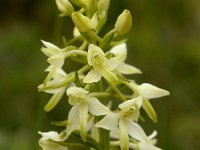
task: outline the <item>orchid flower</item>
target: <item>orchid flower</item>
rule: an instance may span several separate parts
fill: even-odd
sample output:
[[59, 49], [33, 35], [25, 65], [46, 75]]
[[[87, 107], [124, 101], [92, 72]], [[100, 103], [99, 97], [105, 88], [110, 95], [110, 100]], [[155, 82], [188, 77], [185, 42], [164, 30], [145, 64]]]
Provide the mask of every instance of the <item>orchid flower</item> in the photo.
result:
[[77, 87], [71, 87], [67, 89], [67, 95], [69, 96], [69, 100], [68, 98], [70, 104], [73, 105], [69, 113], [68, 120], [68, 125], [66, 131], [67, 137], [75, 130], [79, 128], [80, 125], [80, 128], [81, 136], [83, 140], [86, 140], [86, 129], [88, 116], [88, 112], [89, 112], [95, 116], [99, 116], [108, 114], [109, 112], [110, 114], [110, 110], [102, 104], [101, 103], [96, 97], [90, 96], [89, 91], [86, 91], [85, 89]]
[[111, 82], [117, 83], [119, 80], [115, 72], [118, 72], [124, 74], [130, 74], [141, 73], [141, 71], [135, 67], [132, 66], [125, 63], [124, 64], [127, 55], [126, 44], [124, 43], [113, 47], [109, 52], [115, 55], [115, 57], [108, 59], [102, 49], [95, 45], [91, 44], [89, 46], [87, 60], [88, 60], [88, 64], [93, 67], [86, 76], [84, 80], [82, 81], [85, 83], [89, 83], [98, 82], [101, 78], [102, 76], [107, 80]]
[[[129, 148], [129, 135], [132, 135], [132, 133], [141, 134], [139, 131], [137, 133], [135, 127], [138, 127], [139, 125], [133, 121], [137, 121], [139, 116], [139, 110], [142, 104], [142, 97], [138, 97], [130, 100], [128, 100], [119, 105], [120, 111], [116, 113], [110, 113], [106, 115], [106, 116], [95, 125], [97, 127], [103, 128], [111, 131], [111, 135], [112, 135], [115, 137], [119, 137], [120, 142], [120, 146], [122, 150], [128, 150]], [[133, 126], [130, 125], [132, 124]], [[137, 139], [137, 136], [136, 137]]]
[[[47, 77], [45, 82], [42, 84], [38, 86], [38, 88], [39, 90], [47, 86], [51, 86], [56, 85], [56, 84], [61, 82], [64, 81], [67, 76], [67, 75], [64, 70], [63, 70], [59, 68], [55, 68], [55, 67], [51, 65], [51, 66], [48, 67], [45, 71], [49, 72], [49, 76]], [[51, 90], [43, 90], [48, 93], [53, 94], [53, 95], [50, 99], [48, 103], [46, 104], [45, 109], [46, 111], [50, 111], [51, 110], [55, 107], [62, 97], [65, 92], [66, 88], [67, 87], [63, 87], [59, 88]], [[51, 79], [52, 77], [52, 81]]]
[[124, 83], [134, 92], [134, 96], [142, 96], [143, 100], [143, 102], [142, 106], [150, 118], [155, 122], [157, 122], [157, 116], [155, 111], [153, 107], [149, 101], [149, 99], [157, 98], [169, 95], [170, 93], [166, 90], [159, 88], [153, 85], [148, 83], [144, 83], [140, 85], [138, 85], [134, 82], [133, 81], [129, 83]]

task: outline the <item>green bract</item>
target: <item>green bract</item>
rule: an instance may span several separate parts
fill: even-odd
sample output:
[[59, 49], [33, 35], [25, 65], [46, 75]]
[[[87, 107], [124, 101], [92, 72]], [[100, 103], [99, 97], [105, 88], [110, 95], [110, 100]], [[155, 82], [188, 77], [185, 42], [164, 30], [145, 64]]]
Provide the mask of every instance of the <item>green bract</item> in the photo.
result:
[[[43, 150], [58, 150], [77, 149], [77, 146], [85, 146], [91, 149], [102, 150], [109, 150], [116, 146], [122, 150], [161, 150], [155, 146], [156, 142], [156, 131], [148, 137], [138, 122], [140, 119], [144, 120], [140, 113], [141, 107], [153, 121], [157, 123], [157, 116], [155, 111], [150, 102], [151, 99], [157, 98], [169, 95], [169, 92], [165, 90], [148, 83], [137, 84], [132, 78], [129, 78], [125, 75], [140, 74], [143, 72], [136, 67], [126, 63], [127, 56], [127, 48], [126, 39], [119, 39], [131, 29], [132, 23], [132, 18], [129, 10], [124, 10], [117, 19], [113, 29], [101, 36], [99, 34], [105, 25], [108, 17], [108, 9], [110, 4], [110, 0], [55, 0], [61, 15], [59, 16], [70, 16], [74, 24], [73, 34], [73, 38], [70, 40], [63, 36], [63, 46], [59, 46], [42, 40], [44, 46], [40, 49], [48, 57], [46, 61], [50, 64], [45, 71], [48, 73], [43, 83], [38, 86], [39, 91], [43, 91], [53, 95], [44, 107], [45, 111], [50, 111], [55, 108], [66, 93], [67, 98], [67, 102], [71, 107], [64, 121], [54, 121], [52, 124], [65, 127], [60, 133], [54, 131], [44, 132], [38, 132], [43, 137], [38, 141]], [[80, 64], [76, 67], [72, 66], [69, 71], [69, 65], [65, 65], [69, 60]], [[119, 104], [117, 108], [115, 104]]]

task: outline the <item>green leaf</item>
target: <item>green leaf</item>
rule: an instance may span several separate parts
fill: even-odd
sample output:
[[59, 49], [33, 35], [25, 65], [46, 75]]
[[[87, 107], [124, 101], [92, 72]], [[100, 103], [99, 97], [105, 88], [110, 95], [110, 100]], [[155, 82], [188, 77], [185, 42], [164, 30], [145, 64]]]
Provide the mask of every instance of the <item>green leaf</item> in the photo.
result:
[[143, 98], [143, 102], [142, 106], [144, 110], [145, 110], [147, 114], [152, 120], [152, 121], [156, 123], [158, 120], [157, 119], [157, 115], [153, 107], [149, 101], [148, 99]]

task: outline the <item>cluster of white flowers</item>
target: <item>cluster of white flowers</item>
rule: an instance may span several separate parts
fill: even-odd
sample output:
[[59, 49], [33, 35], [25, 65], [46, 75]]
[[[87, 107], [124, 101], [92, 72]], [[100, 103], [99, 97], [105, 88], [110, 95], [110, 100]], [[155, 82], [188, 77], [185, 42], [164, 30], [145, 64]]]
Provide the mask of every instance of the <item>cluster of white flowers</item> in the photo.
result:
[[[149, 117], [155, 122], [157, 122], [157, 116], [149, 100], [151, 99], [169, 95], [169, 92], [148, 83], [144, 83], [139, 85], [134, 81], [127, 78], [123, 75], [142, 74], [141, 70], [135, 67], [125, 63], [127, 56], [127, 46], [125, 40], [117, 40], [130, 30], [132, 24], [132, 20], [129, 10], [124, 10], [118, 17], [113, 29], [102, 38], [98, 34], [106, 23], [109, 4], [109, 0], [55, 0], [61, 15], [59, 16], [71, 16], [75, 26], [73, 39], [69, 41], [64, 40], [64, 47], [60, 48], [53, 44], [42, 40], [44, 47], [41, 49], [44, 54], [48, 56], [47, 60], [50, 65], [46, 70], [48, 74], [42, 85], [39, 85], [39, 91], [43, 91], [53, 95], [45, 107], [45, 111], [51, 111], [66, 93], [68, 97], [68, 103], [72, 106], [69, 112], [67, 120], [62, 122], [56, 122], [67, 127], [65, 130], [58, 133], [54, 131], [44, 132], [38, 132], [43, 136], [38, 142], [44, 150], [66, 150], [70, 147], [83, 145], [88, 146], [94, 149], [107, 150], [113, 147], [119, 147], [123, 150], [133, 149], [142, 150], [160, 150], [155, 146], [156, 142], [155, 136], [157, 134], [155, 130], [150, 136], [147, 136], [138, 122], [141, 118], [140, 109], [143, 108]], [[64, 68], [65, 60], [69, 58], [83, 65], [77, 70], [71, 72], [67, 72], [67, 68]], [[81, 10], [75, 11], [73, 5], [79, 6]], [[119, 103], [117, 108], [111, 105], [115, 103]], [[69, 141], [75, 137], [75, 142]], [[123, 89], [130, 92], [125, 93]]]

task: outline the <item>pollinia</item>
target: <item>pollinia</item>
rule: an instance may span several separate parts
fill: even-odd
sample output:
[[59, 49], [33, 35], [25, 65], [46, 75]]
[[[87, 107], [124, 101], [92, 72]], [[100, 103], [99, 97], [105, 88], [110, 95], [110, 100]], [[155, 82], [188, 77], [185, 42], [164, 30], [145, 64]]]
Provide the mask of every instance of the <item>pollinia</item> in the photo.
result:
[[[131, 149], [138, 150], [159, 150], [160, 148], [156, 147], [156, 130], [148, 137], [137, 121], [144, 120], [140, 113], [140, 109], [143, 109], [153, 122], [157, 122], [157, 117], [149, 99], [158, 98], [164, 96], [169, 95], [169, 92], [148, 83], [137, 84], [134, 80], [126, 77], [126, 75], [141, 74], [141, 70], [133, 66], [126, 63], [127, 53], [127, 48], [126, 39], [123, 39], [123, 36], [128, 33], [132, 25], [132, 18], [129, 10], [124, 10], [118, 17], [113, 28], [108, 32], [102, 36], [99, 35], [106, 24], [110, 0], [56, 0], [56, 5], [61, 13], [59, 17], [71, 17], [74, 24], [73, 39], [69, 40], [63, 39], [63, 46], [59, 47], [49, 42], [42, 41], [43, 45], [41, 49], [44, 54], [48, 57], [47, 61], [49, 65], [45, 71], [48, 73], [43, 83], [38, 87], [40, 91], [44, 91], [53, 95], [43, 109], [48, 112], [52, 110], [59, 102], [65, 93], [68, 98], [68, 103], [72, 106], [66, 120], [53, 123], [58, 126], [64, 126], [65, 129], [59, 132], [54, 131], [44, 132], [39, 132], [40, 136], [39, 145], [45, 150], [58, 150], [77, 149], [84, 148], [94, 150], [112, 150], [116, 149], [127, 150]], [[64, 66], [67, 59], [80, 64], [81, 67], [70, 72]]]

